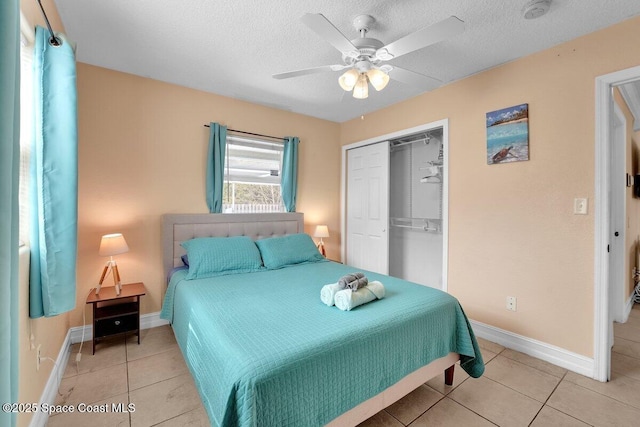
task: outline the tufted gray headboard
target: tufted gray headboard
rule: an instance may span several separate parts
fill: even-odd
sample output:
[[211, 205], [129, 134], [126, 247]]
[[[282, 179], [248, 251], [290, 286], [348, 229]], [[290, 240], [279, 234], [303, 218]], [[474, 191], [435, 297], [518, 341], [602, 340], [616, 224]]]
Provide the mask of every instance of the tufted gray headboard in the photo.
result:
[[304, 232], [304, 213], [263, 213], [259, 214], [163, 214], [163, 265], [165, 276], [172, 268], [182, 265], [181, 256], [187, 252], [180, 244], [184, 241], [198, 237], [215, 237], [248, 236], [255, 240], [268, 237], [279, 236]]

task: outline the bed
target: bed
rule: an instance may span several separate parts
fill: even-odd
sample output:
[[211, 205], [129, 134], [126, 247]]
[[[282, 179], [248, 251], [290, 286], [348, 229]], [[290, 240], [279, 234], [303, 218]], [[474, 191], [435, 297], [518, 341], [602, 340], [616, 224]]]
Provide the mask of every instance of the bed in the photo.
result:
[[[273, 244], [303, 236], [303, 215], [299, 213], [281, 214], [172, 214], [163, 216], [164, 270], [171, 273], [161, 315], [170, 322], [212, 425], [229, 426], [352, 426], [360, 423], [444, 371], [447, 384], [451, 384], [456, 361], [474, 378], [483, 374], [484, 366], [473, 332], [457, 300], [446, 293], [399, 279], [365, 271], [369, 280], [380, 280], [388, 293], [385, 298], [345, 312], [320, 302], [320, 288], [355, 269], [320, 257], [292, 264], [279, 259], [280, 253], [290, 250]], [[246, 239], [233, 236], [248, 236], [261, 257], [261, 268], [239, 268], [237, 273], [219, 272], [210, 277], [194, 276], [204, 264], [192, 260], [194, 242], [225, 244], [236, 257], [251, 260], [255, 254], [245, 255]], [[190, 268], [183, 267], [184, 243], [189, 249]], [[298, 249], [285, 256], [296, 257], [307, 249]], [[216, 259], [223, 259], [228, 254], [220, 252]], [[222, 237], [230, 239], [200, 239], [209, 237]]]

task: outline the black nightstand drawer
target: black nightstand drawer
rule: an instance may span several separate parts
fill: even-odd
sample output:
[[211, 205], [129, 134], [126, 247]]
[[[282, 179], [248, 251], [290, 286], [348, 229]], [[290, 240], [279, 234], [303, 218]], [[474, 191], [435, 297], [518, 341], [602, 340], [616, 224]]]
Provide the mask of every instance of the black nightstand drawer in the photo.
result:
[[95, 337], [103, 337], [111, 335], [130, 331], [134, 331], [138, 329], [138, 313], [112, 317], [105, 319], [100, 319], [95, 322]]
[[108, 336], [120, 334], [128, 332], [136, 333], [138, 340], [138, 344], [140, 344], [139, 318], [140, 314], [140, 297], [146, 294], [146, 290], [142, 282], [123, 285], [119, 294], [115, 286], [109, 286], [102, 288], [98, 295], [95, 289], [91, 291], [87, 297], [86, 303], [92, 305], [93, 311], [93, 354], [95, 354], [96, 345], [97, 341]]

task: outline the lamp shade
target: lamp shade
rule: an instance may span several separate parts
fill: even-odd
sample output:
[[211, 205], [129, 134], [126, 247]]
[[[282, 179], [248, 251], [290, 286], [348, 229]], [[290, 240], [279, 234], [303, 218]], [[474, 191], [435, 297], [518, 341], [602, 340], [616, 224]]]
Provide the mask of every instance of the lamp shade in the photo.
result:
[[379, 91], [385, 88], [389, 81], [389, 76], [381, 70], [377, 69], [372, 69], [367, 72], [367, 76], [370, 82], [375, 89]]
[[129, 248], [122, 234], [120, 233], [115, 233], [102, 236], [102, 237], [99, 249], [99, 256], [111, 256], [128, 252]]
[[317, 225], [314, 232], [314, 237], [324, 238], [325, 237], [329, 237], [329, 233], [327, 225]]
[[359, 77], [359, 73], [353, 68], [342, 74], [339, 78], [339, 84], [343, 90], [347, 91], [351, 91], [357, 83]]
[[353, 97], [359, 99], [364, 99], [368, 97], [368, 82], [367, 75], [363, 73], [359, 77], [357, 82], [353, 90]]

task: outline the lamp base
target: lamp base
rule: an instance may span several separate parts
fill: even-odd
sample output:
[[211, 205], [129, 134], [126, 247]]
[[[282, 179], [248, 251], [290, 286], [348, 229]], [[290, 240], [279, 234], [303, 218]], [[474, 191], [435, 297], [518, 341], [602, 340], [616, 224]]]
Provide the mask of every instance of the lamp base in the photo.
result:
[[121, 283], [118, 268], [115, 260], [111, 259], [105, 265], [101, 276], [98, 285], [96, 286], [96, 290], [95, 294], [99, 295], [100, 290], [104, 280], [107, 275], [108, 271], [111, 271], [113, 278], [116, 294], [118, 296], [120, 295], [122, 286]]
[[317, 244], [317, 247], [320, 253], [325, 257], [326, 257], [326, 253], [324, 245], [324, 244], [321, 240], [321, 242]]

